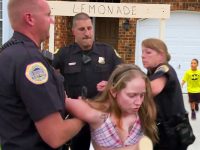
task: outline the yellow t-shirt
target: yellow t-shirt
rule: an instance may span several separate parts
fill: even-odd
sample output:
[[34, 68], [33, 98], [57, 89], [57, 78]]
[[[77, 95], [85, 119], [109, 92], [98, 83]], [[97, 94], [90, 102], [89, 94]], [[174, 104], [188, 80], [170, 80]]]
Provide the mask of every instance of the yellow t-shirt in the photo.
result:
[[200, 71], [199, 69], [195, 71], [194, 71], [190, 69], [186, 71], [183, 78], [183, 81], [187, 83], [187, 91], [190, 93], [200, 93]]

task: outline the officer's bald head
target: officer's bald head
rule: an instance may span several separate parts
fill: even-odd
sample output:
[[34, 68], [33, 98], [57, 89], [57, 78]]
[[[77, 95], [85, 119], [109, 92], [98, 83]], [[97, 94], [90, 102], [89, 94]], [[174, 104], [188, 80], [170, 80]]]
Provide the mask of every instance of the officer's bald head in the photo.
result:
[[47, 1], [45, 0], [9, 0], [8, 7], [8, 13], [10, 21], [10, 22], [13, 28], [15, 28], [17, 24], [21, 24], [23, 22], [23, 18], [25, 13], [33, 13], [39, 10], [41, 1]]

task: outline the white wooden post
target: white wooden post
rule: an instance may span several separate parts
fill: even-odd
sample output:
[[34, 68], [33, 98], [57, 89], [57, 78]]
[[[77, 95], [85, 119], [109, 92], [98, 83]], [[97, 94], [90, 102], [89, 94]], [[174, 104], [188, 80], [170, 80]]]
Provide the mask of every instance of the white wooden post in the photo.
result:
[[[49, 44], [49, 51], [52, 53], [54, 53], [54, 35], [55, 31], [54, 33], [55, 29], [55, 25], [53, 24], [51, 24], [50, 27], [50, 31]], [[52, 16], [52, 19], [55, 20], [55, 16]]]
[[165, 37], [166, 25], [166, 19], [160, 19], [160, 25], [159, 34], [159, 38], [164, 41]]

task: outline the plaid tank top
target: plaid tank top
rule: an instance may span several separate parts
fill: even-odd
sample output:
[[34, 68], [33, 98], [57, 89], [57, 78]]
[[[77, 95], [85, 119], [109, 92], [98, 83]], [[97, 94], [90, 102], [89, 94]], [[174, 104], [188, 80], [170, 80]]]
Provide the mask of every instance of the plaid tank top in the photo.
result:
[[110, 117], [108, 117], [102, 125], [98, 128], [94, 130], [91, 130], [91, 137], [94, 142], [99, 146], [107, 148], [111, 148], [112, 149], [117, 148], [124, 147], [136, 144], [143, 135], [142, 128], [141, 130], [141, 125], [140, 120], [138, 115], [137, 117], [133, 126], [133, 127], [130, 132], [128, 136], [124, 142], [122, 142], [118, 134], [117, 133], [116, 125], [112, 122]]

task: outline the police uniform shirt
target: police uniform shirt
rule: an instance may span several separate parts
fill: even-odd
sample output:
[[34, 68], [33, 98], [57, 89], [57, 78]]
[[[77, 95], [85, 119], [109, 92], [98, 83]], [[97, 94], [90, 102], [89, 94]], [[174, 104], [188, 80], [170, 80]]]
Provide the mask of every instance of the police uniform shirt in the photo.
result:
[[49, 66], [47, 62], [41, 54], [39, 48], [27, 37], [15, 31], [11, 40], [18, 41], [16, 42], [11, 42], [11, 44], [7, 43], [8, 46], [4, 46], [0, 53], [0, 112], [0, 135], [2, 139], [2, 148], [8, 150], [53, 150], [47, 144], [43, 142], [36, 129], [34, 123], [35, 122], [55, 112], [59, 112], [64, 116], [64, 93], [63, 82], [61, 81], [59, 76], [54, 73], [53, 69]]
[[157, 95], [154, 98], [155, 101], [157, 105], [158, 113], [158, 120], [167, 120], [171, 118], [173, 116], [179, 114], [185, 114], [185, 112], [186, 112], [184, 107], [182, 93], [179, 81], [176, 73], [174, 69], [168, 64], [162, 64], [152, 70], [149, 70], [147, 74], [148, 74], [149, 78], [151, 81], [161, 77], [164, 76], [166, 77], [167, 81], [165, 86], [161, 92]]
[[112, 47], [106, 44], [94, 42], [92, 49], [86, 54], [76, 43], [68, 46], [68, 47], [61, 48], [55, 56], [55, 58], [53, 62], [53, 64], [56, 69], [60, 69], [61, 72], [65, 79], [65, 89], [67, 92], [68, 96], [73, 97], [71, 98], [76, 98], [81, 95], [82, 89], [84, 87], [86, 87], [87, 91], [87, 97], [90, 98], [94, 97], [98, 93], [96, 87], [99, 82], [103, 80], [107, 81], [110, 75], [114, 69], [118, 64], [122, 63], [121, 59], [116, 54]]

